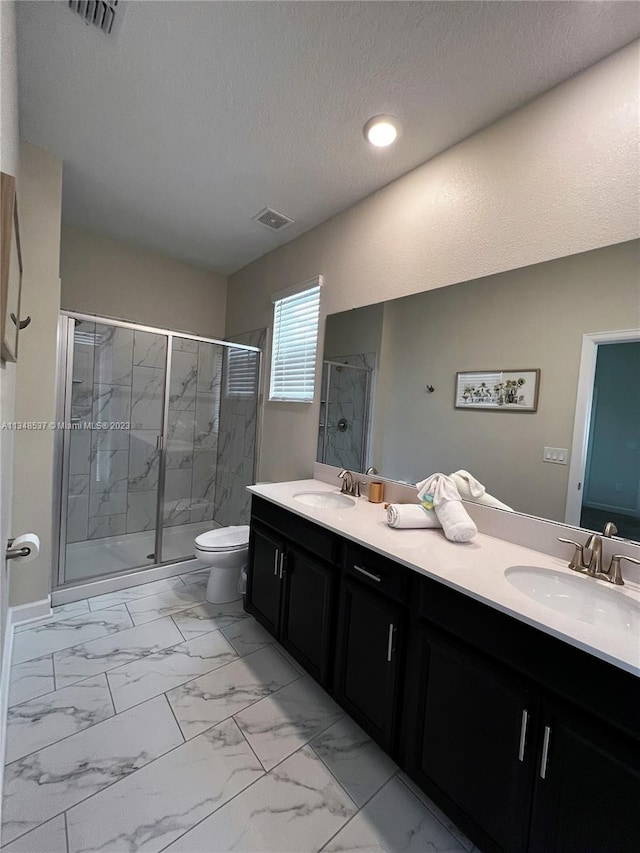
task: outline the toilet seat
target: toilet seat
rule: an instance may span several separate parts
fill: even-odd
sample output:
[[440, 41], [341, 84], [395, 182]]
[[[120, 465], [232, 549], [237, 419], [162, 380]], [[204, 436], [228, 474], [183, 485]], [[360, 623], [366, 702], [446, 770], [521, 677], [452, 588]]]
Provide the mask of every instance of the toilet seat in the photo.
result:
[[199, 535], [195, 539], [195, 545], [199, 550], [207, 552], [233, 552], [242, 550], [248, 546], [249, 538], [249, 526], [245, 525], [227, 527], [211, 530]]

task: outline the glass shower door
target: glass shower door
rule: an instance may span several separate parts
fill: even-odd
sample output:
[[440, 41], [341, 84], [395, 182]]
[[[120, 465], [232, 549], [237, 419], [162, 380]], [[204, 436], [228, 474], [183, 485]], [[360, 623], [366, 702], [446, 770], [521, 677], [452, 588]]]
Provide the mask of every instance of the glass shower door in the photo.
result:
[[168, 336], [131, 327], [67, 318], [69, 324], [67, 357], [71, 380], [71, 393], [67, 392], [66, 413], [70, 428], [66, 430], [63, 457], [63, 481], [67, 478], [67, 488], [63, 490], [65, 520], [60, 583], [66, 583], [126, 570], [155, 562], [160, 453]]

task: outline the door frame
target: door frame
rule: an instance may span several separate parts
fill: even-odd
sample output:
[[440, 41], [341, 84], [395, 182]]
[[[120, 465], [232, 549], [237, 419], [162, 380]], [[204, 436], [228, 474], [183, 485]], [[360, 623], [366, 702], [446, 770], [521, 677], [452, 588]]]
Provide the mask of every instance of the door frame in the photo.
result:
[[598, 350], [599, 345], [640, 342], [640, 328], [617, 331], [583, 334], [582, 341], [579, 375], [577, 390], [570, 465], [569, 469], [565, 516], [564, 523], [576, 526], [580, 526], [584, 482], [586, 469], [592, 411], [594, 403], [594, 383]]

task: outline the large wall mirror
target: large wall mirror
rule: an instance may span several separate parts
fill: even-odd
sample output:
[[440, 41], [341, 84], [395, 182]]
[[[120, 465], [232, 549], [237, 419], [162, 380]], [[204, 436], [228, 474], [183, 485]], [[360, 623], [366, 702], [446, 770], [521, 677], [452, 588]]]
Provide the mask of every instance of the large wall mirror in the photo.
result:
[[[317, 461], [363, 472], [372, 466], [381, 477], [412, 484], [435, 471], [469, 470], [495, 496], [519, 512], [601, 530], [605, 519], [614, 518], [621, 537], [640, 542], [640, 241], [632, 241], [329, 316], [326, 322]], [[514, 371], [532, 382], [531, 371], [540, 371], [536, 411], [526, 405], [456, 406], [456, 375], [460, 372], [491, 372]], [[580, 484], [580, 518], [567, 518], [567, 496], [583, 336], [623, 331], [623, 340], [599, 345], [584, 432], [584, 464]], [[489, 375], [485, 388], [495, 381]]]

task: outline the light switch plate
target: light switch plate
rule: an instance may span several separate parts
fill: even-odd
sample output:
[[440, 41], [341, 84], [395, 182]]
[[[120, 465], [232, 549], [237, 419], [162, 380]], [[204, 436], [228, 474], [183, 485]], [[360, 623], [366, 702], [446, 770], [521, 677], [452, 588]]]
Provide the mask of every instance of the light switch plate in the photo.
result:
[[567, 464], [568, 456], [568, 449], [564, 448], [546, 447], [545, 445], [543, 453], [543, 462], [565, 465]]

